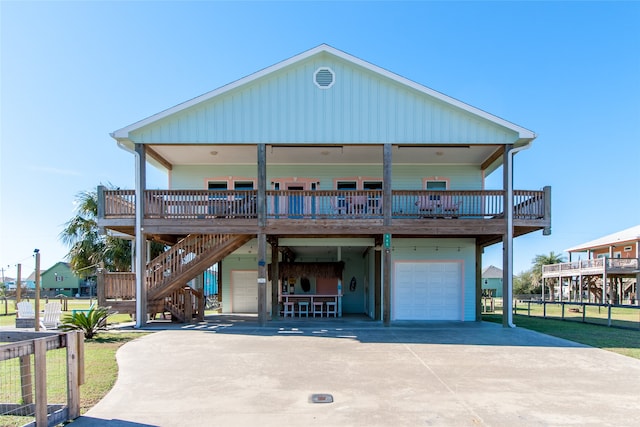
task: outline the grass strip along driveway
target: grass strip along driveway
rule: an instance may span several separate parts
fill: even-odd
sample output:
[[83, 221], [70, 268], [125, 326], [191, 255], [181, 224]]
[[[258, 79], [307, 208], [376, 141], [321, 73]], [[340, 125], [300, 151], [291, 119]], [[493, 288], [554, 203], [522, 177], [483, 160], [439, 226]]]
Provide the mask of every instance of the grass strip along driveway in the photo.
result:
[[[524, 315], [514, 315], [513, 319], [516, 326], [532, 330], [560, 338], [618, 353], [627, 356], [640, 359], [640, 330], [621, 329], [597, 325], [566, 321], [531, 317]], [[502, 314], [484, 314], [482, 320], [498, 323], [502, 322]]]

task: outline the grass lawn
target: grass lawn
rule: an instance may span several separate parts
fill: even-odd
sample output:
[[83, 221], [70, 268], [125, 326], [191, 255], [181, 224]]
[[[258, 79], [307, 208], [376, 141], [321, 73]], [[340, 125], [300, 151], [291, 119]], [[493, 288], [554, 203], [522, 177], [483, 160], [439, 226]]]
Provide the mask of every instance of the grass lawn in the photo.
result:
[[[525, 315], [514, 315], [514, 322], [516, 326], [532, 330], [553, 336], [614, 352], [640, 360], [640, 330], [635, 330], [615, 328], [600, 325], [596, 325], [536, 317], [529, 317]], [[502, 314], [483, 314], [483, 320], [498, 323], [502, 323]]]
[[[118, 368], [115, 355], [118, 348], [125, 343], [148, 333], [142, 332], [117, 332], [101, 332], [93, 339], [85, 341], [85, 382], [80, 388], [80, 406], [81, 414], [85, 413], [107, 394], [113, 386], [117, 378]], [[51, 403], [66, 403], [66, 376], [64, 367], [66, 363], [66, 350], [60, 349], [47, 352], [47, 400]], [[2, 402], [20, 403], [19, 379], [19, 364], [17, 358], [5, 361], [0, 366], [0, 377], [15, 383], [10, 387], [4, 387], [0, 389], [0, 398]], [[11, 416], [0, 416], [0, 426], [18, 427], [33, 420], [33, 417]]]

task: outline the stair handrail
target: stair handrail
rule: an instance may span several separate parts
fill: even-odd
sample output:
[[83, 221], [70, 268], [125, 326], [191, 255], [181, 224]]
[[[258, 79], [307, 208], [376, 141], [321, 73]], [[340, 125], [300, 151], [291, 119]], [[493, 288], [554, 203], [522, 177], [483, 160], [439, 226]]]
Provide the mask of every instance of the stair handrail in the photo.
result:
[[234, 235], [226, 234], [214, 234], [210, 235], [192, 234], [187, 236], [147, 264], [147, 270], [146, 281], [148, 290], [162, 286], [166, 281], [171, 280], [172, 276], [179, 274], [188, 267], [189, 263], [197, 259], [198, 255], [202, 254], [212, 247], [223, 243], [231, 239]]

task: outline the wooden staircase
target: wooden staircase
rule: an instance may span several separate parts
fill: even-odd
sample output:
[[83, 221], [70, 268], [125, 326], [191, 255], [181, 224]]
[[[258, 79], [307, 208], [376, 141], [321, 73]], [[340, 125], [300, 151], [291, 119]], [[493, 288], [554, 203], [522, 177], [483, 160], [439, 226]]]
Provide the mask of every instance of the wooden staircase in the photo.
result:
[[253, 235], [209, 234], [191, 234], [181, 240], [166, 251], [147, 264], [147, 296], [149, 312], [155, 312], [160, 308], [171, 313], [173, 319], [184, 322], [191, 321], [193, 317], [202, 312], [204, 305], [204, 295], [200, 292], [188, 287], [187, 283], [252, 239]]

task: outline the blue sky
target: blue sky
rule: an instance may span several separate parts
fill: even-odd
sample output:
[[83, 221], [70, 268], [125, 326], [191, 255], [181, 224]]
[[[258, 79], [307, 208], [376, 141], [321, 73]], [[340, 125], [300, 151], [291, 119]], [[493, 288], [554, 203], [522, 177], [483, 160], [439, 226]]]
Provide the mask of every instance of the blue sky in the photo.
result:
[[[74, 195], [107, 182], [122, 188], [134, 188], [133, 157], [118, 148], [108, 133], [324, 43], [537, 132], [533, 147], [515, 156], [515, 188], [533, 190], [552, 185], [552, 236], [542, 236], [541, 231], [515, 239], [514, 272], [529, 269], [534, 255], [557, 251], [640, 223], [640, 2], [91, 2], [1, 2], [0, 267], [15, 277], [15, 263], [23, 263], [23, 271], [33, 271], [33, 249], [40, 249], [43, 269], [63, 259], [68, 250], [57, 238], [65, 222], [74, 215]], [[501, 266], [501, 244], [486, 249], [483, 264]], [[167, 183], [161, 174], [151, 171], [148, 187], [165, 188]], [[500, 188], [500, 175], [488, 181]]]

